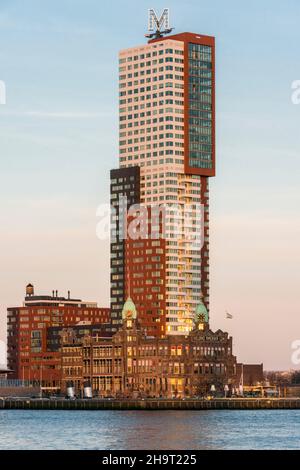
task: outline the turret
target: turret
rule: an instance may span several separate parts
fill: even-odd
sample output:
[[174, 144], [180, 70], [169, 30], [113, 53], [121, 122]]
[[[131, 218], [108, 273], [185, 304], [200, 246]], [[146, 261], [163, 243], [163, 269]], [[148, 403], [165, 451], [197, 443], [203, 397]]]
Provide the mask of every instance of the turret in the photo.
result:
[[209, 321], [209, 317], [207, 309], [203, 302], [203, 296], [201, 296], [201, 300], [197, 307], [196, 308], [194, 318], [194, 322], [195, 328], [199, 329], [200, 330], [204, 330], [207, 326], [208, 328]]
[[123, 307], [122, 314], [123, 325], [125, 322], [127, 327], [130, 328], [132, 327], [133, 323], [137, 318], [137, 311], [134, 303], [130, 297], [129, 296]]

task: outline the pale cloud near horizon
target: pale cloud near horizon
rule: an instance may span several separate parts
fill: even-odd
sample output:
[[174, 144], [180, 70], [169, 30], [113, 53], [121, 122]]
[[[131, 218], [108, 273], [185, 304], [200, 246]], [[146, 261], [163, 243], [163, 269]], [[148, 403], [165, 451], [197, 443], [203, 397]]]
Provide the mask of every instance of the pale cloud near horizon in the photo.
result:
[[112, 111], [87, 112], [81, 111], [36, 111], [2, 111], [1, 109], [0, 116], [17, 117], [26, 117], [39, 118], [62, 119], [90, 119], [111, 117], [117, 115], [117, 113]]

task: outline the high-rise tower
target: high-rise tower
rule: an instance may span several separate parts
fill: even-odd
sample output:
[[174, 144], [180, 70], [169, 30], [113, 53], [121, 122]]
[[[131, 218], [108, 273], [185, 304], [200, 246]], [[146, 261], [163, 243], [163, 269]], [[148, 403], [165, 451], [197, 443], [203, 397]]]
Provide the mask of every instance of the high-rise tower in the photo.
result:
[[[184, 33], [163, 37], [158, 34], [146, 44], [121, 51], [119, 55], [120, 168], [140, 167], [140, 202], [149, 208], [158, 205], [165, 206], [164, 232], [160, 239], [127, 240], [125, 250], [125, 297], [130, 284], [131, 295], [143, 319], [149, 319], [153, 327], [150, 334], [185, 334], [191, 329], [194, 312], [202, 297], [209, 310], [209, 177], [215, 176], [215, 41], [213, 37], [190, 33]], [[181, 209], [176, 214], [167, 208], [171, 206]], [[178, 225], [185, 228], [178, 232]], [[201, 230], [203, 235], [199, 243], [199, 237]], [[198, 242], [192, 240], [196, 235]]]

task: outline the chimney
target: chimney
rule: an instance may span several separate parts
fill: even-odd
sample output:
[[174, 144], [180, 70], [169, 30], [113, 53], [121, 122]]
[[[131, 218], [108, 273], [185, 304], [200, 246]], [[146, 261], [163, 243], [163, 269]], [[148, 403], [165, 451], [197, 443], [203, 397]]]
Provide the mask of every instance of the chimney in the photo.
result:
[[53, 299], [55, 296], [55, 291], [53, 289], [52, 294]]
[[58, 291], [56, 289], [55, 293], [56, 299], [58, 296]]
[[68, 300], [70, 300], [70, 289], [68, 292]]

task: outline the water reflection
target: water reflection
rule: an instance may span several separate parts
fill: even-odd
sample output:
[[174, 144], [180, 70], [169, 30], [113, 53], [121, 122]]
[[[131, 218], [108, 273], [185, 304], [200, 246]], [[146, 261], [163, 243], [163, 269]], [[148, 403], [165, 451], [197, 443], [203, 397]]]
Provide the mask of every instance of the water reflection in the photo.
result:
[[127, 411], [19, 411], [0, 410], [0, 449], [92, 449], [115, 450], [150, 449], [160, 450], [229, 449], [300, 449], [300, 411], [262, 411]]

